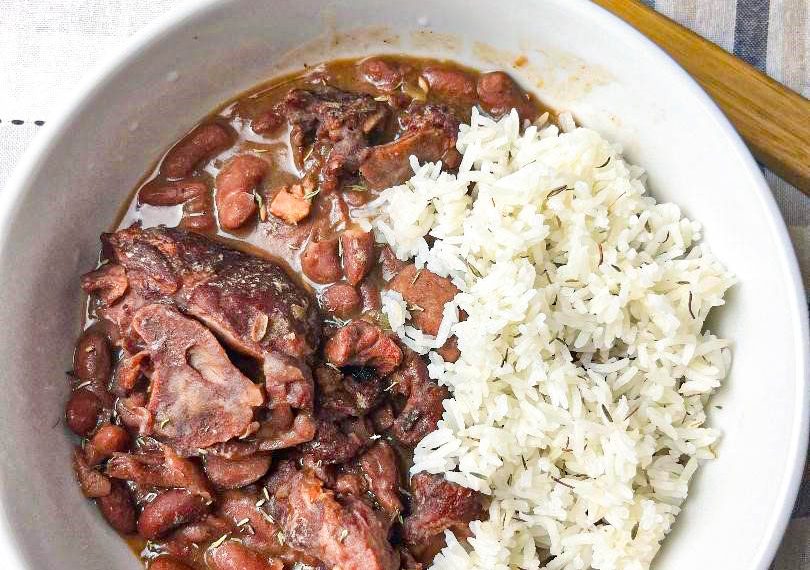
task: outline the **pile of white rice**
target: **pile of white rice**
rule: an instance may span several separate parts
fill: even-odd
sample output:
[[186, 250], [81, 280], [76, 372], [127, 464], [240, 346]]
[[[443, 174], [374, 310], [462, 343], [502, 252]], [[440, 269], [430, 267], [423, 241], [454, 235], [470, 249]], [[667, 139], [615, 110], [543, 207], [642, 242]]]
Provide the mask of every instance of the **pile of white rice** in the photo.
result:
[[[441, 423], [416, 447], [414, 470], [442, 474], [448, 479], [492, 496], [488, 519], [472, 523], [472, 538], [460, 542], [448, 531], [447, 546], [432, 564], [434, 569], [647, 569], [674, 521], [700, 460], [714, 458], [718, 431], [704, 427], [708, 397], [726, 375], [730, 362], [729, 343], [703, 329], [710, 308], [723, 304], [723, 295], [735, 280], [699, 241], [701, 224], [682, 217], [678, 205], [658, 203], [645, 192], [643, 170], [622, 160], [621, 150], [590, 129], [575, 128], [569, 115], [561, 118], [563, 134], [554, 126], [522, 128], [516, 112], [496, 122], [473, 111], [471, 125], [461, 125], [458, 148], [464, 155], [458, 176], [442, 172], [440, 164], [413, 164], [415, 175], [404, 185], [385, 190], [368, 212], [378, 240], [390, 244], [398, 257], [452, 279], [461, 291], [446, 307], [444, 324], [437, 338], [428, 337], [408, 324], [408, 308], [397, 293], [386, 293], [383, 307], [394, 330], [411, 347], [430, 356], [430, 375], [451, 390]], [[445, 363], [434, 351], [453, 333], [462, 355], [456, 363]], [[457, 307], [468, 314], [459, 322]]]

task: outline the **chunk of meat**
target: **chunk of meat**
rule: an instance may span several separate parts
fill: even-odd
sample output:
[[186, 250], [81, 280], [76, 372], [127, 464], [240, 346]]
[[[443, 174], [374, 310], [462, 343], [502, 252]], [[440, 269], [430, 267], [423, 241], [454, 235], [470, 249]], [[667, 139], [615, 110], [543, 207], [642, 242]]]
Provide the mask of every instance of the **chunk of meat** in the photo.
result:
[[263, 403], [261, 391], [233, 365], [211, 332], [197, 322], [164, 305], [154, 304], [140, 309], [133, 320], [133, 327], [147, 344], [154, 370], [151, 379], [151, 393], [147, 408], [155, 419], [152, 432], [157, 438], [168, 443], [181, 454], [188, 454], [246, 433], [253, 419], [253, 409]]
[[211, 157], [232, 145], [235, 140], [235, 135], [226, 127], [217, 123], [210, 123], [198, 126], [176, 144], [166, 155], [160, 167], [160, 173], [167, 177], [177, 179], [186, 177], [191, 174], [197, 165], [204, 160]]
[[356, 286], [363, 280], [370, 271], [373, 266], [375, 261], [374, 252], [374, 238], [371, 232], [366, 232], [356, 229], [349, 229], [341, 234], [340, 239], [342, 247], [342, 252], [343, 270], [345, 274], [347, 282], [351, 285]]
[[146, 408], [148, 398], [144, 392], [136, 392], [127, 397], [118, 398], [116, 402], [116, 410], [123, 424], [132, 431], [140, 435], [145, 435], [151, 433], [152, 426], [154, 422], [152, 415]]
[[311, 412], [313, 405], [313, 381], [309, 367], [298, 360], [281, 354], [268, 354], [265, 360], [263, 369], [265, 376], [265, 386], [269, 401], [268, 406], [271, 410], [276, 411], [289, 408]]
[[96, 501], [98, 507], [103, 516], [110, 526], [120, 533], [125, 535], [134, 534], [136, 530], [136, 515], [135, 508], [130, 494], [125, 485], [119, 481], [112, 481], [110, 493], [97, 498]]
[[310, 472], [298, 472], [281, 483], [275, 491], [269, 506], [270, 513], [281, 526], [285, 540], [288, 544], [322, 561], [327, 567], [348, 569], [361, 568], [365, 570], [393, 570], [399, 567], [398, 558], [387, 538], [387, 527], [367, 504], [360, 500], [350, 497], [340, 500], [330, 491], [324, 488], [321, 481]]
[[461, 353], [457, 346], [457, 338], [452, 335], [445, 343], [445, 344], [436, 351], [442, 358], [446, 362], [456, 362], [460, 357]]
[[383, 92], [391, 92], [397, 90], [402, 84], [405, 76], [410, 67], [400, 62], [378, 57], [373, 57], [361, 61], [358, 65], [358, 73], [361, 79]]
[[531, 103], [531, 98], [529, 94], [523, 91], [511, 77], [502, 71], [497, 71], [483, 74], [477, 80], [477, 92], [482, 106], [487, 112], [496, 117], [502, 116], [514, 108], [522, 119], [533, 120], [537, 113]]
[[239, 154], [231, 160], [221, 169], [216, 178], [216, 204], [220, 225], [223, 229], [232, 230], [239, 228], [256, 212], [256, 203], [254, 198], [253, 191], [265, 176], [269, 168], [268, 162], [252, 154]]
[[144, 487], [180, 488], [209, 500], [211, 495], [206, 478], [198, 466], [189, 459], [183, 458], [178, 455], [169, 447], [153, 440], [148, 440], [133, 453], [115, 453], [107, 463], [106, 474], [114, 478], [132, 481]]
[[73, 451], [72, 458], [75, 475], [83, 494], [88, 498], [96, 498], [108, 495], [112, 492], [112, 487], [110, 479], [100, 472], [92, 468], [88, 462], [83, 451], [80, 447], [76, 447]]
[[317, 386], [319, 417], [324, 419], [337, 420], [350, 416], [359, 417], [369, 412], [379, 400], [383, 391], [381, 383], [373, 369], [354, 367], [342, 371], [326, 366], [322, 366], [315, 369], [315, 375]]
[[323, 308], [330, 313], [335, 316], [342, 319], [348, 318], [360, 308], [361, 300], [356, 288], [347, 283], [337, 283], [330, 286], [323, 291], [321, 299]]
[[81, 276], [81, 288], [88, 295], [93, 294], [97, 295], [102, 302], [107, 305], [111, 305], [117, 301], [125, 294], [128, 287], [128, 281], [125, 271], [122, 266], [115, 264], [106, 264], [99, 268]]
[[348, 461], [357, 455], [368, 439], [352, 430], [352, 424], [341, 425], [335, 422], [320, 419], [314, 438], [302, 446], [301, 450], [314, 462], [329, 465], [339, 464]]
[[385, 401], [371, 413], [371, 418], [375, 431], [379, 433], [387, 431], [393, 424], [395, 420], [394, 410], [390, 401]]
[[207, 558], [210, 570], [283, 570], [283, 563], [279, 560], [269, 561], [258, 553], [248, 548], [239, 542], [233, 541], [227, 541], [209, 551]]
[[[317, 426], [315, 421], [309, 413], [300, 413], [294, 417], [290, 414], [279, 414], [277, 410], [272, 413], [280, 415], [285, 418], [283, 422], [262, 422], [256, 436], [261, 451], [274, 451], [292, 447], [312, 440], [316, 432]], [[291, 417], [291, 421], [286, 420]]]
[[403, 365], [390, 378], [392, 390], [406, 397], [406, 404], [394, 421], [391, 431], [395, 438], [403, 445], [413, 447], [429, 433], [435, 430], [443, 412], [443, 400], [450, 396], [447, 389], [439, 385], [429, 377], [427, 366], [424, 360], [415, 352], [408, 350], [405, 355]]
[[439, 535], [448, 529], [457, 534], [460, 538], [469, 536], [469, 523], [482, 517], [484, 513], [482, 496], [478, 492], [448, 481], [438, 474], [418, 473], [411, 478], [411, 488], [413, 495], [411, 515], [405, 519], [403, 527], [403, 538], [409, 545], [417, 545], [429, 542], [432, 537]]
[[428, 84], [431, 94], [457, 105], [472, 106], [477, 98], [475, 78], [470, 74], [461, 70], [434, 66], [430, 66], [423, 69], [421, 76]]
[[337, 239], [332, 238], [323, 240], [311, 240], [302, 254], [300, 259], [302, 270], [307, 277], [316, 283], [323, 284], [332, 283], [341, 279], [343, 275], [341, 268]]
[[426, 269], [418, 269], [412, 264], [403, 268], [389, 283], [389, 288], [400, 293], [405, 301], [411, 305], [420, 308], [411, 312], [414, 325], [427, 334], [435, 336], [439, 330], [442, 319], [445, 304], [453, 299], [458, 292], [457, 288], [449, 279], [441, 277]]
[[360, 456], [358, 463], [369, 490], [374, 496], [377, 502], [388, 517], [391, 521], [403, 508], [399, 495], [400, 478], [396, 455], [393, 449], [387, 442], [379, 440]]
[[304, 148], [309, 140], [314, 138], [318, 151], [314, 155], [324, 157], [320, 171], [320, 189], [326, 193], [338, 189], [342, 176], [356, 173], [368, 149], [370, 135], [384, 124], [389, 114], [388, 107], [369, 95], [345, 92], [331, 87], [324, 87], [316, 90], [292, 89], [279, 106], [279, 112], [287, 118], [291, 126], [291, 144], [295, 151], [297, 167], [303, 167]]
[[329, 362], [339, 367], [350, 365], [355, 366], [372, 366], [380, 376], [386, 376], [398, 367], [402, 359], [402, 351], [393, 339], [387, 335], [377, 326], [362, 320], [355, 320], [341, 329], [325, 343], [324, 354]]
[[257, 134], [264, 135], [271, 134], [280, 128], [285, 121], [283, 116], [281, 116], [275, 109], [270, 109], [261, 113], [251, 121], [251, 129]]
[[194, 522], [203, 517], [207, 510], [205, 499], [181, 489], [172, 489], [163, 492], [144, 506], [137, 522], [138, 533], [144, 538], [153, 540], [165, 535], [172, 530], [187, 523]]
[[113, 376], [112, 389], [117, 395], [122, 396], [126, 395], [134, 389], [148, 367], [149, 361], [149, 352], [145, 350], [132, 355], [125, 355], [117, 364]]
[[208, 187], [204, 182], [196, 180], [176, 180], [178, 181], [164, 182], [152, 181], [141, 188], [138, 193], [138, 200], [139, 204], [145, 204], [155, 206], [174, 206], [179, 205], [191, 199], [208, 193]]
[[296, 225], [307, 217], [310, 213], [312, 205], [311, 200], [307, 198], [307, 193], [303, 184], [297, 182], [296, 184], [286, 185], [280, 188], [273, 198], [270, 204], [270, 213], [288, 224]]
[[205, 460], [205, 471], [208, 478], [216, 487], [226, 489], [236, 489], [254, 483], [266, 474], [271, 464], [271, 456], [267, 454], [256, 454], [245, 458], [235, 459], [227, 459], [216, 455], [208, 454]]
[[460, 164], [460, 155], [455, 147], [459, 122], [458, 118], [446, 106], [414, 102], [399, 118], [405, 132], [396, 140], [390, 143], [373, 147], [359, 169], [369, 187], [378, 190], [404, 183], [412, 174], [410, 163], [410, 156], [414, 156], [421, 162], [435, 162], [441, 160], [449, 170], [455, 168]]
[[181, 230], [160, 227], [147, 229], [133, 227], [101, 236], [109, 256], [126, 268], [131, 287], [141, 298], [151, 301], [174, 301], [179, 309], [199, 319], [216, 332], [228, 345], [242, 353], [261, 360], [267, 352], [279, 351], [294, 357], [309, 357], [319, 345], [321, 332], [316, 302], [275, 263], [234, 250], [203, 236]]
[[[275, 522], [265, 511], [267, 507], [266, 502], [257, 501], [254, 495], [241, 491], [226, 491], [219, 498], [217, 505], [217, 515], [235, 527], [241, 522], [246, 521], [253, 532], [242, 538], [246, 545], [275, 555], [281, 554], [285, 549], [283, 545], [278, 542], [279, 527]], [[256, 502], [260, 502], [260, 506], [256, 506]]]

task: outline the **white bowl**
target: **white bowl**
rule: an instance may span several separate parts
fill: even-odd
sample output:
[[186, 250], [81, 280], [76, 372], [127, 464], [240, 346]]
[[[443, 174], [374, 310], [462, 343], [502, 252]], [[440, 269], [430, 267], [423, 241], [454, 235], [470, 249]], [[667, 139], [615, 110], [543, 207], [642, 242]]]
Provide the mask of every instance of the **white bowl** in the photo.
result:
[[[372, 0], [308, 1], [217, 0], [198, 3], [166, 18], [135, 39], [88, 82], [40, 135], [0, 198], [0, 357], [3, 367], [0, 407], [0, 558], [3, 568], [34, 570], [81, 568], [87, 570], [138, 569], [138, 562], [75, 486], [68, 456], [73, 441], [59, 421], [68, 389], [62, 372], [69, 368], [80, 315], [79, 274], [93, 266], [98, 250], [98, 234], [108, 228], [129, 191], [163, 149], [220, 102], [281, 71], [325, 59], [382, 52], [403, 52], [451, 58], [482, 68], [506, 68], [553, 107], [572, 110], [579, 121], [622, 143], [631, 160], [649, 169], [651, 189], [659, 199], [678, 202], [687, 214], [705, 223], [707, 243], [740, 279], [715, 319], [716, 330], [734, 340], [734, 370], [715, 401], [724, 407], [711, 413], [711, 423], [724, 431], [718, 459], [701, 467], [686, 506], [654, 567], [660, 570], [695, 568], [765, 570], [774, 555], [794, 502], [807, 442], [808, 376], [808, 321], [804, 294], [786, 230], [758, 167], [725, 118], [693, 81], [662, 52], [630, 28], [585, 0], [456, 0], [385, 3]], [[529, 64], [513, 70], [515, 56], [526, 55]]]

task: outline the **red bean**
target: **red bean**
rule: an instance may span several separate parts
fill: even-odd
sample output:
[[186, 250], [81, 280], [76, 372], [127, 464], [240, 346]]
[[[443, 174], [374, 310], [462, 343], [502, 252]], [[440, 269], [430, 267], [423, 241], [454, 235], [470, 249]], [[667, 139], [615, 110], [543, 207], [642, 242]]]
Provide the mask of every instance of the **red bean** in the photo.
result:
[[395, 90], [402, 84], [405, 74], [408, 70], [407, 66], [401, 63], [378, 58], [370, 58], [361, 62], [358, 67], [361, 78], [366, 81], [378, 89], [385, 92], [390, 92]]
[[181, 204], [194, 197], [202, 195], [208, 191], [207, 185], [203, 182], [191, 180], [180, 180], [166, 183], [151, 182], [141, 188], [138, 194], [138, 199], [139, 203], [155, 206], [173, 206]]
[[344, 319], [350, 316], [359, 309], [361, 302], [361, 298], [354, 286], [345, 283], [337, 283], [327, 288], [322, 295], [322, 304], [325, 310], [340, 318]]
[[193, 570], [193, 568], [175, 559], [166, 556], [162, 556], [152, 561], [148, 568], [150, 570]]
[[301, 264], [302, 270], [307, 277], [316, 283], [325, 284], [334, 282], [339, 280], [342, 276], [338, 251], [338, 240], [334, 238], [320, 241], [311, 240], [301, 256]]
[[73, 392], [67, 404], [65, 415], [68, 427], [76, 434], [83, 437], [88, 435], [95, 428], [102, 410], [102, 404], [99, 398], [95, 394], [83, 388]]
[[208, 565], [213, 570], [282, 570], [283, 565], [278, 559], [271, 562], [254, 551], [250, 550], [246, 547], [238, 542], [232, 541], [228, 541], [208, 552]]
[[216, 229], [216, 223], [213, 210], [213, 200], [209, 191], [206, 193], [192, 198], [183, 204], [183, 212], [179, 227], [192, 231], [201, 232], [210, 232]]
[[257, 134], [271, 134], [282, 125], [285, 121], [284, 117], [274, 110], [270, 109], [260, 114], [251, 121], [251, 129]]
[[197, 164], [203, 160], [212, 156], [233, 144], [234, 137], [224, 126], [214, 123], [201, 125], [193, 130], [170, 150], [164, 159], [160, 169], [161, 173], [170, 178], [183, 178], [191, 174]]
[[130, 441], [130, 437], [127, 431], [122, 427], [115, 425], [104, 425], [93, 436], [88, 443], [85, 450], [90, 464], [95, 465], [112, 456], [113, 453], [125, 451], [129, 447]]
[[224, 229], [231, 230], [239, 228], [256, 212], [257, 207], [253, 194], [254, 188], [259, 184], [266, 174], [270, 165], [264, 160], [252, 154], [243, 154], [237, 156], [225, 165], [216, 177], [216, 202], [220, 225]]
[[351, 229], [344, 232], [340, 237], [343, 253], [342, 258], [344, 271], [347, 281], [352, 285], [358, 285], [368, 273], [371, 269], [375, 262], [374, 247], [374, 239], [371, 233], [355, 229]]
[[530, 98], [527, 93], [523, 91], [511, 77], [503, 72], [497, 71], [483, 74], [479, 78], [477, 84], [477, 92], [483, 108], [496, 117], [506, 114], [513, 108], [517, 110], [521, 118], [532, 120], [536, 113], [530, 103]]
[[451, 99], [455, 102], [465, 102], [470, 104], [476, 100], [476, 83], [474, 78], [470, 74], [460, 70], [437, 67], [427, 67], [422, 72], [421, 77], [427, 82], [431, 93], [445, 99]]
[[131, 497], [124, 483], [116, 480], [111, 480], [111, 493], [96, 499], [97, 504], [102, 514], [107, 521], [114, 529], [123, 534], [133, 534], [136, 529], [136, 517], [135, 508]]
[[180, 489], [174, 489], [163, 492], [151, 502], [144, 506], [137, 523], [138, 532], [142, 537], [150, 540], [155, 539], [184, 524], [197, 521], [204, 515], [207, 509], [204, 498]]
[[74, 374], [81, 381], [108, 380], [112, 369], [112, 359], [107, 338], [101, 332], [93, 330], [86, 330], [77, 342], [73, 357]]
[[368, 281], [364, 281], [360, 286], [359, 292], [362, 302], [363, 311], [378, 310], [381, 308], [381, 300], [379, 288], [374, 284]]
[[253, 455], [240, 459], [228, 459], [215, 455], [208, 454], [205, 464], [205, 471], [208, 478], [216, 487], [227, 489], [236, 489], [253, 483], [266, 474], [271, 464], [271, 456], [260, 454]]

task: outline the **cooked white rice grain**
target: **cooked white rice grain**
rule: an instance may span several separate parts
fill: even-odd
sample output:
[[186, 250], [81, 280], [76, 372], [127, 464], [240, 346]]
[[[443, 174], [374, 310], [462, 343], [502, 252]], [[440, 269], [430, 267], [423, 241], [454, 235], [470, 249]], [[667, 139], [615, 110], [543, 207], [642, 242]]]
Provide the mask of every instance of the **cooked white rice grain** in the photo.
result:
[[[432, 338], [410, 325], [408, 308], [398, 293], [384, 293], [383, 309], [396, 333], [409, 348], [429, 356], [431, 376], [451, 390], [440, 426], [417, 446], [413, 471], [428, 471], [492, 496], [487, 520], [472, 523], [472, 538], [460, 542], [448, 531], [446, 548], [434, 560], [433, 569], [557, 569], [642, 570], [648, 568], [678, 513], [699, 460], [713, 457], [719, 432], [704, 426], [706, 401], [726, 375], [730, 362], [728, 343], [703, 328], [710, 310], [719, 305], [735, 278], [700, 244], [702, 226], [683, 217], [677, 205], [658, 203], [646, 193], [643, 170], [624, 161], [620, 149], [589, 129], [577, 128], [570, 113], [559, 116], [561, 128], [541, 122], [522, 131], [515, 111], [496, 122], [473, 111], [470, 125], [461, 125], [457, 146], [463, 157], [458, 175], [443, 172], [440, 164], [420, 164], [412, 158], [414, 175], [406, 184], [385, 190], [369, 208], [366, 223], [403, 260], [414, 258], [416, 265], [450, 278], [461, 290], [447, 307], [439, 336]], [[445, 363], [434, 350], [455, 333], [462, 356], [454, 363]], [[458, 323], [459, 307], [468, 317]]]

